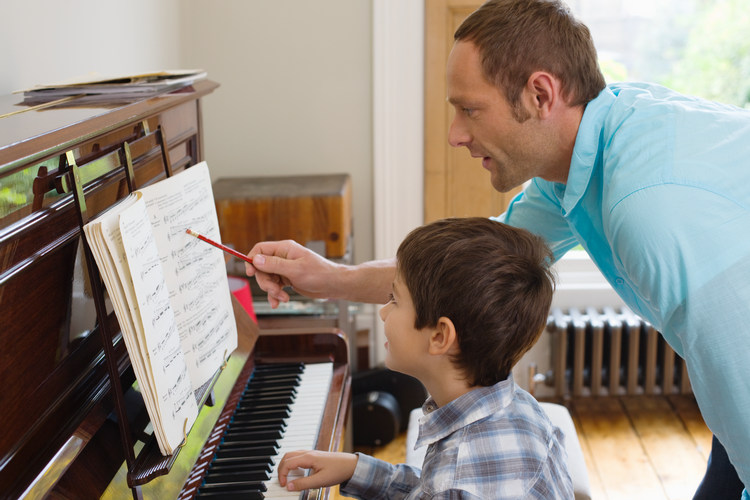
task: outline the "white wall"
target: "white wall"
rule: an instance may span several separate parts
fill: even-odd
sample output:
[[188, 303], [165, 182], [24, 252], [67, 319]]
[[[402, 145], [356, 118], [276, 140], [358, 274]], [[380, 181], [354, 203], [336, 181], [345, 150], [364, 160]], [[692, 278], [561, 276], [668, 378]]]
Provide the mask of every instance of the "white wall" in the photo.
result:
[[362, 261], [373, 258], [372, 129], [372, 5], [370, 0], [328, 0], [313, 2], [305, 0], [70, 0], [11, 0], [0, 7], [4, 21], [0, 36], [0, 91], [5, 94], [38, 84], [51, 83], [94, 72], [107, 75], [135, 73], [170, 68], [202, 68], [222, 86], [204, 99], [205, 154], [214, 178], [229, 176], [288, 175], [349, 172], [352, 176], [355, 229], [355, 260]]
[[183, 5], [184, 65], [206, 69], [210, 78], [222, 84], [205, 102], [204, 115], [206, 154], [213, 177], [289, 175], [348, 172], [352, 176], [355, 261], [372, 259], [372, 82], [371, 1], [331, 0], [312, 2], [301, 0], [184, 0]]
[[180, 5], [180, 0], [131, 0], [127, 2], [108, 0], [11, 0], [3, 2], [0, 11], [3, 20], [0, 34], [0, 92], [6, 94], [38, 84], [47, 84], [95, 72], [105, 75], [141, 72], [180, 66], [180, 17], [175, 15]]

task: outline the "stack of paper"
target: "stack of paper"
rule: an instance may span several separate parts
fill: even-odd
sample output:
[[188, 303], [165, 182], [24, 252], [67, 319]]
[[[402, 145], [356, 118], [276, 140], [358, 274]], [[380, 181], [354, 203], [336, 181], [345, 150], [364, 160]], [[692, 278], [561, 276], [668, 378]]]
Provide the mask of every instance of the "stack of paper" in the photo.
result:
[[166, 70], [134, 75], [112, 76], [105, 77], [94, 74], [52, 84], [35, 86], [29, 89], [16, 92], [25, 94], [23, 104], [34, 105], [70, 97], [75, 97], [70, 104], [84, 104], [112, 102], [125, 102], [148, 97], [175, 90], [190, 85], [197, 81], [206, 77], [206, 73], [202, 70]]

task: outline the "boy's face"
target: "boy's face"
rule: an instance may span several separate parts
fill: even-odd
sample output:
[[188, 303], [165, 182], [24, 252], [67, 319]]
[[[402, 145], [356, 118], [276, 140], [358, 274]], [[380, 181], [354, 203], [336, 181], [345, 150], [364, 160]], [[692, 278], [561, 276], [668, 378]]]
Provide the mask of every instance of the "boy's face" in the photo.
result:
[[392, 292], [389, 302], [382, 307], [379, 312], [381, 318], [384, 322], [386, 356], [385, 363], [388, 368], [397, 371], [419, 378], [420, 373], [419, 364], [423, 353], [427, 350], [429, 335], [425, 330], [418, 330], [414, 328], [416, 313], [410, 293], [403, 282], [400, 275], [397, 275], [392, 287]]

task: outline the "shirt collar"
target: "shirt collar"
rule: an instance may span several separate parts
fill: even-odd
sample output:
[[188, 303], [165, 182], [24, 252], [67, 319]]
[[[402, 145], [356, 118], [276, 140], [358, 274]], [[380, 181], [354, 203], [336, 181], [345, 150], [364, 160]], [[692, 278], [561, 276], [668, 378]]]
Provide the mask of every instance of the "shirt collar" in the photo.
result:
[[438, 407], [432, 397], [428, 398], [422, 407], [424, 414], [420, 419], [419, 435], [415, 444], [415, 449], [438, 441], [458, 430], [489, 416], [500, 412], [511, 403], [515, 389], [515, 384], [511, 373], [508, 378], [492, 386], [476, 388], [459, 397], [442, 407]]
[[555, 184], [555, 192], [562, 201], [562, 206], [565, 216], [573, 209], [584, 195], [590, 182], [599, 151], [601, 133], [605, 118], [614, 102], [616, 96], [610, 86], [606, 88], [594, 99], [587, 104], [578, 130], [566, 184]]

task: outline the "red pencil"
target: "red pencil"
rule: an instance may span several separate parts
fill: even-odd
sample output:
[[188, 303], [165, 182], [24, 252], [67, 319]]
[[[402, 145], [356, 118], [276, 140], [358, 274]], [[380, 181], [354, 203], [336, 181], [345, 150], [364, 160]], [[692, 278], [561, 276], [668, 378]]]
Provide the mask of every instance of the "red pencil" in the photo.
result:
[[226, 246], [212, 240], [190, 229], [187, 229], [186, 232], [191, 235], [220, 249], [230, 254], [247, 262], [252, 264], [252, 260], [246, 256]]

